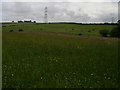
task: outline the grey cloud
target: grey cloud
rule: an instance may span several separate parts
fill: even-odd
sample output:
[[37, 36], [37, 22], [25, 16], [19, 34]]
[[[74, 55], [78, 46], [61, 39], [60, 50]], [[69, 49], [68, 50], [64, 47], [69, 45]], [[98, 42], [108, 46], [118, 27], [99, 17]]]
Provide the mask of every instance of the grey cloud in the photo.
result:
[[120, 21], [120, 2], [119, 0], [118, 7], [118, 18]]
[[98, 17], [98, 20], [104, 22], [112, 22], [112, 18], [113, 20], [113, 22], [117, 22], [118, 18], [118, 15], [114, 13], [109, 13], [111, 14], [103, 14]]
[[23, 3], [19, 2], [18, 4], [18, 2], [14, 3], [11, 2], [7, 3], [3, 3], [2, 6], [3, 6], [2, 9], [5, 13], [18, 14], [27, 13], [31, 11], [31, 8], [28, 3]]
[[31, 11], [31, 7], [26, 3], [21, 3], [15, 2], [17, 3], [8, 2], [10, 3], [4, 3], [3, 2], [2, 7], [3, 21], [4, 19], [9, 21], [10, 20], [11, 20], [18, 19], [16, 20], [21, 19], [25, 17], [28, 16]]
[[116, 20], [117, 16], [117, 12], [116, 11], [117, 3], [113, 5], [114, 4], [104, 3], [98, 3], [100, 4], [94, 3], [79, 3], [81, 2], [73, 3], [67, 3], [59, 2], [55, 3], [49, 2], [38, 2], [40, 3], [34, 2], [16, 2], [4, 2], [2, 6], [2, 10], [3, 16], [2, 14], [3, 21], [10, 21], [15, 20], [15, 21], [27, 19], [30, 19], [42, 22], [44, 21], [44, 9], [46, 5], [48, 8], [48, 20], [51, 21], [67, 21], [84, 22], [107, 22], [111, 21], [111, 16], [113, 15]]

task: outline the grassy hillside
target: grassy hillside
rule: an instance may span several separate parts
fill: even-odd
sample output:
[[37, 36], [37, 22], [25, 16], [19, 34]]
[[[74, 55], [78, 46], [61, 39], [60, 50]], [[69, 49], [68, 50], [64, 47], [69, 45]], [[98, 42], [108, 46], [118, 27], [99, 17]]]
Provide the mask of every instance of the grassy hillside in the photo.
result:
[[[117, 83], [118, 77], [118, 39], [114, 38], [107, 38], [88, 36], [82, 36], [65, 34], [48, 32], [46, 32], [37, 29], [39, 28], [36, 24], [32, 26], [30, 25], [27, 26], [19, 25], [12, 28], [10, 26], [6, 26], [10, 28], [3, 28], [3, 30], [16, 29], [21, 28], [25, 30], [24, 32], [19, 32], [17, 31], [13, 32], [9, 32], [3, 31], [3, 48], [2, 52], [3, 58], [3, 65], [2, 63], [3, 71], [3, 79], [2, 85], [3, 83], [3, 88], [58, 88], [114, 88], [118, 87], [118, 81]], [[81, 30], [88, 30], [93, 28], [93, 27], [93, 26], [86, 26], [86, 27], [78, 25], [74, 26], [75, 25], [55, 25], [47, 26], [40, 24], [39, 26], [45, 30], [48, 31], [53, 29], [53, 32], [56, 28], [57, 32], [61, 32], [61, 31], [63, 27], [63, 32], [67, 32], [68, 28], [69, 27], [77, 29], [82, 28]], [[102, 27], [98, 26], [94, 26], [94, 27], [95, 28], [99, 30], [100, 29], [104, 27]], [[113, 26], [107, 27], [104, 28], [108, 28], [112, 27]], [[60, 26], [61, 30], [58, 28]], [[27, 31], [27, 30], [31, 30], [32, 31]]]

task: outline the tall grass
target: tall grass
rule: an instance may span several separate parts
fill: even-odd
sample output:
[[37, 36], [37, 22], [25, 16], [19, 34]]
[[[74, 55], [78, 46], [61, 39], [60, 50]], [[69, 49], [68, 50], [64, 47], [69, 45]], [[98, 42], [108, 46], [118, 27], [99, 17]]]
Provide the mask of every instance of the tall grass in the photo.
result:
[[3, 88], [57, 88], [117, 88], [118, 86], [118, 81], [117, 83], [118, 75], [118, 49], [117, 44], [118, 46], [118, 40], [114, 38], [107, 38], [93, 37], [70, 35], [66, 34], [52, 33], [40, 31], [36, 32], [3, 32], [3, 65], [2, 63], [3, 71]]

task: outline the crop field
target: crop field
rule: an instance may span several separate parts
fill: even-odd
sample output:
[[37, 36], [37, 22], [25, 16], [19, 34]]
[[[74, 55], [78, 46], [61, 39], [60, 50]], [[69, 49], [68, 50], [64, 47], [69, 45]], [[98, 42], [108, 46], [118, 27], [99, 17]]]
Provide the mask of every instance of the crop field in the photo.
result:
[[[26, 24], [22, 23], [24, 24], [3, 24], [2, 41], [2, 75], [3, 73], [2, 82], [2, 87], [5, 88], [117, 88], [118, 86], [118, 45], [119, 39], [115, 38], [106, 37], [106, 38], [100, 36], [99, 34], [99, 30], [105, 29], [110, 30], [115, 27], [117, 26], [115, 25], [86, 25], [64, 24], [35, 24], [37, 23], [30, 24]], [[17, 31], [20, 29], [24, 30], [21, 32]], [[13, 30], [13, 32], [9, 32], [9, 30]], [[77, 35], [82, 32], [82, 35]]]

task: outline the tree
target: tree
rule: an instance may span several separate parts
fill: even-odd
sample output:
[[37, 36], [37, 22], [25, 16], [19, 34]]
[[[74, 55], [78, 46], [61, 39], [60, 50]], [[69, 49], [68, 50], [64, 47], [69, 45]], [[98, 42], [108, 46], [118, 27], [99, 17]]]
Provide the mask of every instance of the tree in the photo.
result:
[[100, 30], [99, 32], [101, 36], [106, 37], [108, 36], [109, 32], [108, 30]]
[[36, 21], [33, 21], [33, 23], [36, 23]]
[[118, 20], [118, 23], [120, 23], [120, 20]]
[[116, 37], [120, 38], [120, 24], [119, 22], [117, 27], [112, 29], [110, 33], [111, 38], [112, 37]]

